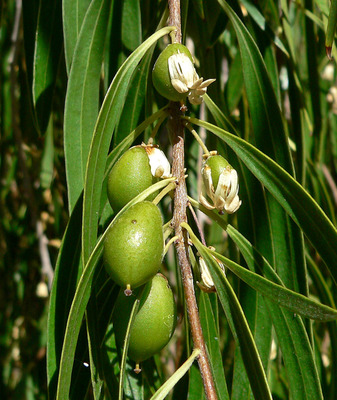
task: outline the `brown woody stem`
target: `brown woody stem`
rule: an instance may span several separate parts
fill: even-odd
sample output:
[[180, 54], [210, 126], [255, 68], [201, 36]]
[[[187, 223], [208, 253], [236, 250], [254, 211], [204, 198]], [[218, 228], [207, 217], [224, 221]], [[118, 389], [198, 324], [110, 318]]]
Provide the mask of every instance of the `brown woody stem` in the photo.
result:
[[[188, 205], [187, 192], [185, 182], [184, 157], [184, 126], [181, 119], [182, 113], [179, 103], [171, 103], [170, 110], [170, 118], [168, 124], [168, 128], [170, 133], [173, 146], [173, 154], [172, 174], [177, 178], [176, 182], [177, 186], [174, 193], [174, 208], [172, 224], [177, 238], [175, 245], [177, 253], [178, 261], [180, 267], [189, 321], [194, 347], [200, 349], [200, 354], [198, 358], [198, 362], [204, 385], [206, 396], [208, 400], [217, 400], [217, 396], [206, 348], [205, 342], [202, 331], [199, 315], [194, 288], [194, 284], [191, 266], [188, 255], [188, 241], [187, 232], [180, 227], [182, 222], [187, 222], [186, 209]], [[168, 0], [170, 17], [169, 18], [169, 25], [173, 25], [177, 27], [176, 38], [176, 42], [181, 42], [180, 0]]]

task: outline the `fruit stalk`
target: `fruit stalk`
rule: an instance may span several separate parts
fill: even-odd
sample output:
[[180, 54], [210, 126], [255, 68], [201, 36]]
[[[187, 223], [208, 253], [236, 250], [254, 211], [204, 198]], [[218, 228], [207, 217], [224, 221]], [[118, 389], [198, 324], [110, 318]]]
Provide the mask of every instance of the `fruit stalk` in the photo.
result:
[[[173, 154], [172, 173], [177, 179], [177, 186], [174, 193], [174, 208], [172, 224], [175, 230], [175, 234], [178, 238], [175, 242], [175, 246], [181, 271], [183, 285], [189, 320], [194, 347], [200, 349], [200, 355], [198, 358], [198, 362], [204, 385], [206, 396], [208, 400], [217, 400], [217, 396], [214, 383], [201, 326], [194, 288], [192, 271], [188, 256], [188, 242], [187, 233], [180, 227], [181, 223], [187, 221], [186, 210], [188, 203], [185, 181], [184, 158], [184, 127], [181, 118], [182, 113], [179, 103], [170, 102], [170, 119], [168, 125], [168, 129], [170, 133], [173, 146]], [[169, 18], [169, 24], [177, 27], [175, 40], [180, 43], [181, 37], [180, 0], [168, 0], [170, 17]]]

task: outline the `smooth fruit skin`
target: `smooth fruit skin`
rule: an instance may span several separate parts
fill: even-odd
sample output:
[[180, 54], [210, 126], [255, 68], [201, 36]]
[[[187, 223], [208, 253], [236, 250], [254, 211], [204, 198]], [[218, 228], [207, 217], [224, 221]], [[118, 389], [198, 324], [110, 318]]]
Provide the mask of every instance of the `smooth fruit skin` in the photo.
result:
[[222, 172], [229, 164], [222, 156], [218, 155], [213, 155], [215, 156], [210, 156], [205, 162], [211, 169], [211, 173], [213, 185], [215, 189], [217, 188], [219, 177]]
[[[127, 204], [131, 200], [154, 183], [157, 182], [157, 178], [153, 177], [151, 170], [147, 153], [143, 147], [138, 146], [131, 148], [122, 155], [122, 156], [112, 168], [108, 178], [107, 191], [110, 204], [113, 210], [117, 212]], [[153, 200], [158, 193], [154, 193], [147, 199]]]
[[164, 248], [164, 240], [162, 228], [162, 218], [158, 207], [148, 201], [144, 201], [136, 204], [122, 214], [111, 227], [107, 233], [104, 244], [103, 255], [104, 263], [107, 271], [113, 280], [119, 285], [125, 288], [129, 285], [133, 289], [145, 283], [157, 273], [161, 265]]
[[185, 53], [190, 59], [193, 64], [193, 58], [187, 47], [178, 43], [174, 43], [169, 45], [162, 51], [157, 60], [154, 66], [152, 73], [152, 78], [153, 84], [156, 89], [161, 95], [169, 100], [176, 101], [181, 101], [185, 99], [188, 93], [180, 93], [172, 86], [169, 71], [168, 62], [168, 58], [174, 54], [181, 53]]
[[[138, 311], [131, 328], [128, 355], [131, 359], [137, 363], [144, 361], [160, 351], [169, 341], [173, 334], [176, 323], [176, 307], [173, 294], [166, 278], [162, 274], [158, 274], [145, 286]], [[113, 321], [117, 344], [122, 348], [124, 341], [127, 327], [134, 300], [134, 297], [127, 297], [121, 292], [117, 300], [113, 316]]]

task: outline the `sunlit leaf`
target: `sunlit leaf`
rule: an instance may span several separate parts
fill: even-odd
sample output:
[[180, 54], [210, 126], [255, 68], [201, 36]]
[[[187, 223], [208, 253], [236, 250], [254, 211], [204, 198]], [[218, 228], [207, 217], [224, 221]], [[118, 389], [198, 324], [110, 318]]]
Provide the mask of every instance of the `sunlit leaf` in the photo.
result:
[[200, 353], [200, 349], [194, 349], [191, 355], [179, 369], [166, 381], [164, 385], [163, 384], [159, 390], [151, 397], [151, 400], [163, 400], [172, 389], [175, 385], [189, 369], [194, 361]]
[[194, 118], [185, 117], [190, 122], [203, 127], [212, 132], [228, 144], [251, 171], [270, 192], [302, 230], [312, 244], [320, 254], [328, 267], [334, 281], [337, 282], [337, 268], [335, 260], [337, 259], [337, 249], [335, 245], [337, 238], [337, 233], [336, 229], [321, 209], [306, 190], [275, 162], [246, 141], [208, 123]]
[[198, 251], [205, 261], [211, 272], [216, 289], [217, 294], [223, 307], [234, 337], [240, 347], [241, 354], [244, 362], [251, 387], [255, 397], [261, 399], [272, 399], [266, 376], [262, 364], [255, 342], [248, 324], [240, 304], [233, 289], [226, 278], [225, 272], [221, 269], [216, 261], [210, 254], [209, 249], [203, 246], [196, 237], [191, 229], [185, 222], [180, 225], [187, 230], [192, 240]]
[[61, 7], [61, 2], [57, 0], [47, 2], [40, 1], [39, 13], [38, 18], [35, 47], [32, 94], [39, 126], [41, 132], [44, 133], [47, 128], [50, 115], [57, 73], [61, 54], [62, 44]]
[[111, 0], [94, 0], [89, 7], [83, 22], [83, 28], [80, 33], [78, 39], [74, 52], [72, 64], [69, 75], [68, 85], [65, 105], [64, 128], [64, 139], [69, 205], [70, 212], [73, 208], [75, 203], [83, 188], [86, 167], [90, 145], [98, 113], [99, 103], [100, 76], [104, 45], [106, 36], [106, 28], [110, 12]]
[[97, 238], [98, 214], [100, 206], [101, 189], [109, 146], [114, 129], [122, 112], [122, 107], [126, 96], [130, 78], [141, 59], [149, 48], [161, 37], [173, 30], [175, 27], [166, 27], [155, 33], [132, 53], [119, 70], [109, 88], [99, 114], [95, 128], [90, 150], [86, 173], [84, 192], [82, 237], [83, 259], [87, 260], [93, 248]]
[[[77, 340], [85, 310], [90, 297], [94, 274], [100, 272], [96, 268], [103, 252], [103, 245], [106, 233], [108, 228], [97, 243], [86, 264], [77, 287], [71, 306], [68, 317], [67, 325], [64, 337], [59, 373], [57, 394], [63, 398], [68, 398], [73, 364]], [[147, 198], [152, 193], [159, 189], [165, 187], [169, 182], [173, 182], [174, 178], [171, 178], [161, 181], [153, 185], [137, 196], [124, 207], [116, 216], [109, 226], [111, 227], [115, 220], [134, 204]]]

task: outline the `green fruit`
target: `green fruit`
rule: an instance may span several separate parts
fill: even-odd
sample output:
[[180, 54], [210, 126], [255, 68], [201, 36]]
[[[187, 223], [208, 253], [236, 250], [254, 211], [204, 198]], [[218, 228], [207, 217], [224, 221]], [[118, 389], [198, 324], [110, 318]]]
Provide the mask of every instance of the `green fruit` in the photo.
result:
[[185, 99], [188, 93], [179, 93], [172, 85], [169, 72], [168, 61], [169, 57], [174, 54], [183, 53], [188, 56], [193, 65], [193, 60], [192, 56], [187, 47], [183, 45], [178, 43], [174, 43], [169, 45], [162, 51], [157, 60], [154, 66], [152, 73], [152, 78], [154, 86], [161, 95], [169, 100], [176, 101], [181, 101]]
[[[174, 331], [176, 323], [176, 308], [172, 291], [166, 278], [161, 274], [157, 274], [153, 279], [146, 284], [140, 302], [138, 311], [131, 328], [128, 354], [131, 359], [138, 363], [147, 359], [160, 351], [169, 341]], [[113, 321], [117, 344], [122, 348], [132, 308], [134, 301], [134, 297], [127, 297], [121, 292], [115, 306], [113, 317]]]
[[224, 169], [231, 165], [222, 156], [218, 155], [215, 155], [213, 156], [208, 157], [204, 163], [204, 165], [207, 164], [211, 169], [211, 175], [214, 188], [216, 189], [218, 184], [219, 178]]
[[[136, 146], [127, 150], [114, 166], [109, 174], [107, 188], [109, 201], [114, 211], [117, 212], [127, 204], [131, 200], [154, 183], [158, 181], [151, 173], [149, 158], [145, 149], [140, 146]], [[149, 196], [148, 200], [153, 200], [158, 193], [158, 192]]]
[[161, 265], [164, 248], [164, 241], [162, 227], [162, 218], [158, 207], [149, 201], [145, 201], [136, 204], [131, 207], [120, 216], [111, 227], [107, 233], [104, 244], [103, 255], [105, 266], [107, 271], [115, 282], [128, 290], [128, 294], [131, 294], [130, 289], [135, 288], [145, 283], [157, 273]]

